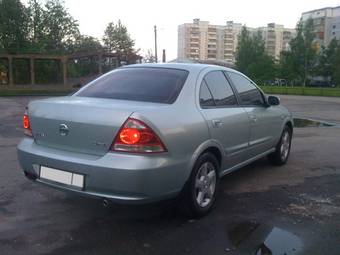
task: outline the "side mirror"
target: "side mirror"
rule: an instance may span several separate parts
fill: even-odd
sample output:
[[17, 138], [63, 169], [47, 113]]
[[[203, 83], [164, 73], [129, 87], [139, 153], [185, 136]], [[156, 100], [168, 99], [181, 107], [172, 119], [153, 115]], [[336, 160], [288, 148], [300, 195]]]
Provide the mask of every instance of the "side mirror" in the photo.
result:
[[267, 98], [267, 102], [269, 106], [275, 106], [280, 105], [280, 101], [279, 97], [275, 96], [268, 96]]

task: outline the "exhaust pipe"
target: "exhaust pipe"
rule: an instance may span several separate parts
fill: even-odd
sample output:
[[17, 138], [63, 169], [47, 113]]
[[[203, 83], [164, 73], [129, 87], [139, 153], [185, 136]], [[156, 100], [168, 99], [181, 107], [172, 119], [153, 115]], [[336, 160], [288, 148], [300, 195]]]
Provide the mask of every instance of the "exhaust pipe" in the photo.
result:
[[103, 199], [102, 204], [104, 208], [105, 206], [105, 208], [109, 206], [109, 201], [107, 199]]

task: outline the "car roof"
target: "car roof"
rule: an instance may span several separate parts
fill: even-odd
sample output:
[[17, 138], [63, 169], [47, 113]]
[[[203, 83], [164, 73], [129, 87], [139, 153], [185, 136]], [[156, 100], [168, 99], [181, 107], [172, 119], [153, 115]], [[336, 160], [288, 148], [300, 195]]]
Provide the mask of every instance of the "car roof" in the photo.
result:
[[209, 64], [191, 63], [146, 63], [144, 64], [136, 64], [124, 66], [123, 68], [145, 67], [162, 68], [180, 69], [190, 71], [188, 72], [198, 71], [198, 72], [204, 69], [208, 68], [211, 70], [215, 69], [218, 70], [227, 70], [235, 72], [237, 72], [236, 70], [229, 68], [221, 66], [213, 65]]

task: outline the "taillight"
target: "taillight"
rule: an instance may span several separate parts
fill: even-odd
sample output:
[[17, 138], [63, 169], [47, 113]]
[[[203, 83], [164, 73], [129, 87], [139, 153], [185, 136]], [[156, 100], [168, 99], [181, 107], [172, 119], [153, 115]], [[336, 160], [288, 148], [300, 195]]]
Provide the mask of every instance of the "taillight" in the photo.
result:
[[32, 132], [31, 128], [30, 121], [27, 110], [26, 108], [23, 118], [23, 122], [24, 134], [28, 136], [32, 137]]
[[116, 151], [124, 152], [141, 153], [158, 153], [167, 151], [165, 147], [159, 138], [153, 130], [141, 121], [133, 118], [129, 118], [123, 125], [119, 131], [111, 147], [111, 150]]

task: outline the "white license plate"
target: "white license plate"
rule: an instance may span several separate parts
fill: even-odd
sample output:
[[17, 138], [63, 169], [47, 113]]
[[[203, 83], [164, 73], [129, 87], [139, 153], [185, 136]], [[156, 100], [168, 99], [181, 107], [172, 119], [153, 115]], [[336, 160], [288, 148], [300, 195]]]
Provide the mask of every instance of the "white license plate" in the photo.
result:
[[77, 174], [70, 172], [60, 170], [43, 166], [41, 166], [40, 169], [40, 178], [68, 185], [74, 186], [79, 188], [83, 188], [84, 184], [84, 175]]

